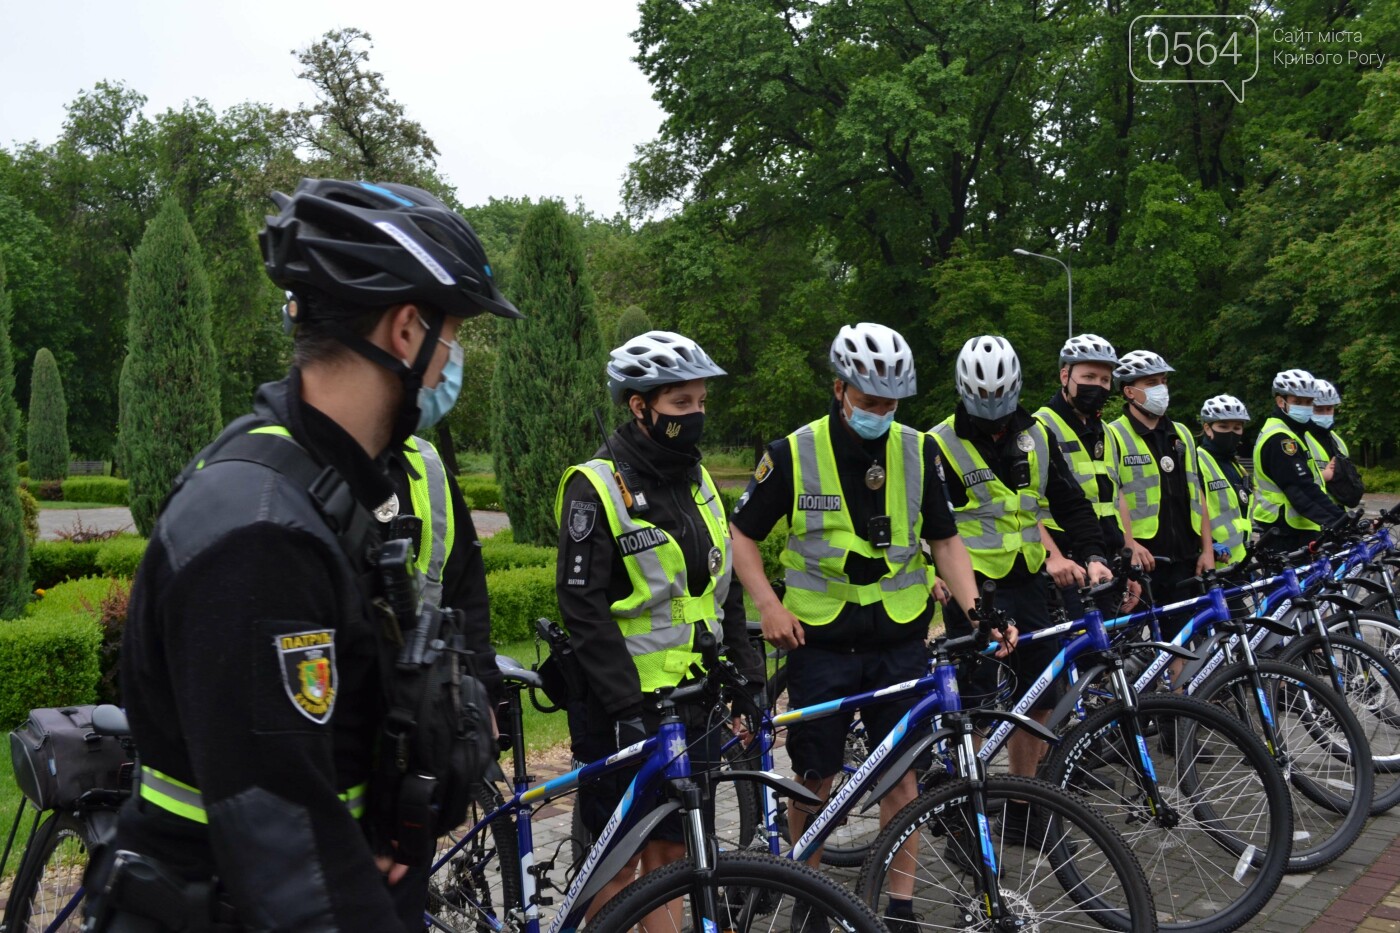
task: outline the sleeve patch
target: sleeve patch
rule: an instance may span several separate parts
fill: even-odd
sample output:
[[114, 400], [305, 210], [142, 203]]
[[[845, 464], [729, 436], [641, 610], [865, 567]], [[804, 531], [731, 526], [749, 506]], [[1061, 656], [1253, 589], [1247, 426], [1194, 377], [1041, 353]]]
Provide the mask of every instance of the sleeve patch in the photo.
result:
[[774, 467], [774, 463], [770, 452], [766, 450], [765, 451], [753, 474], [754, 481], [761, 484], [771, 475]]
[[1291, 439], [1284, 439], [1282, 442], [1282, 449], [1285, 455], [1291, 457], [1296, 455], [1299, 449], [1297, 444]]
[[571, 502], [568, 520], [568, 528], [571, 539], [576, 543], [582, 542], [591, 535], [596, 525], [599, 508], [598, 504], [593, 502], [576, 500]]
[[298, 711], [314, 723], [323, 724], [329, 721], [334, 707], [338, 686], [333, 630], [320, 629], [275, 636], [273, 646], [279, 655], [281, 676], [286, 694]]

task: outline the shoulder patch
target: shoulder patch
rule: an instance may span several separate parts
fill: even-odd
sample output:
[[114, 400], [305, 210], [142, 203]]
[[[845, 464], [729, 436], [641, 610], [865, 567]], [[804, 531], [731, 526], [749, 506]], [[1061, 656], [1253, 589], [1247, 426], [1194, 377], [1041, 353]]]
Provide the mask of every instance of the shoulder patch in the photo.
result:
[[571, 503], [568, 518], [568, 529], [571, 539], [576, 543], [582, 542], [591, 534], [596, 525], [599, 508], [598, 504], [593, 502], [576, 500]]
[[946, 478], [944, 470], [943, 460], [941, 454], [935, 454], [934, 463], [936, 472], [940, 481], [946, 482]]
[[754, 471], [753, 477], [756, 483], [762, 483], [771, 475], [774, 465], [770, 450], [765, 450], [763, 455]]
[[1290, 457], [1296, 455], [1299, 449], [1297, 443], [1291, 439], [1285, 438], [1282, 442], [1282, 449], [1285, 455]]
[[280, 669], [286, 694], [300, 712], [316, 724], [325, 724], [332, 714], [338, 687], [338, 677], [335, 660], [334, 630], [321, 629], [276, 636], [274, 646], [280, 656]]

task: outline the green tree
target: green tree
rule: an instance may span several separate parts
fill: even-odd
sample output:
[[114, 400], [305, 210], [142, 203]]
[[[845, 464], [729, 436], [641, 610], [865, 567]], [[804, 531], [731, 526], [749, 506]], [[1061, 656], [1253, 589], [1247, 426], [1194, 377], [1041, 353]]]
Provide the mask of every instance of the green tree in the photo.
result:
[[121, 447], [126, 453], [132, 515], [140, 534], [149, 535], [160, 505], [179, 471], [219, 431], [219, 376], [211, 332], [209, 286], [194, 233], [174, 198], [164, 201], [132, 258], [128, 325], [127, 396], [120, 418]]
[[634, 337], [654, 329], [654, 325], [644, 309], [637, 305], [629, 305], [622, 313], [618, 321], [614, 336], [614, 346], [621, 346]]
[[15, 380], [9, 333], [11, 306], [7, 291], [4, 260], [0, 258], [0, 620], [17, 618], [28, 601], [28, 544], [25, 536], [23, 512], [18, 494], [19, 483], [15, 442], [19, 425], [19, 413], [14, 398]]
[[513, 262], [510, 296], [528, 315], [523, 321], [501, 321], [497, 343], [500, 355], [496, 369], [493, 438], [495, 469], [517, 542], [548, 545], [554, 541], [557, 527], [554, 512], [556, 484], [567, 467], [588, 457], [600, 444], [593, 418], [593, 410], [607, 403], [604, 374], [606, 361], [577, 227], [558, 203], [546, 201], [535, 208], [521, 232]]
[[58, 365], [48, 348], [41, 348], [36, 355], [31, 380], [30, 405], [28, 419], [28, 450], [31, 478], [41, 481], [62, 480], [68, 476], [70, 456], [67, 428], [67, 406]]

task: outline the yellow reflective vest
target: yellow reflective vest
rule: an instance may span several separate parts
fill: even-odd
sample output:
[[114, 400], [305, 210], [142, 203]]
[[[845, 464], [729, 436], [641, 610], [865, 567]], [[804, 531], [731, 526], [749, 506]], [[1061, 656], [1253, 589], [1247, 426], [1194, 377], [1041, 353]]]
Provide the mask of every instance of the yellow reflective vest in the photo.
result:
[[[1110, 469], [1106, 451], [1100, 451], [1102, 455], [1096, 458], [1093, 451], [1087, 449], [1071, 425], [1057, 412], [1049, 406], [1044, 406], [1035, 413], [1035, 417], [1044, 425], [1057, 442], [1073, 475], [1079, 484], [1087, 500], [1093, 505], [1096, 517], [1112, 519], [1116, 525], [1120, 523], [1115, 497], [1111, 496], [1107, 500], [1101, 499], [1099, 477], [1104, 476], [1113, 482], [1117, 477]], [[1058, 531], [1063, 530], [1048, 513], [1041, 519], [1046, 527]]]
[[1249, 494], [1243, 489], [1237, 491], [1213, 455], [1203, 448], [1198, 447], [1198, 456], [1214, 544], [1229, 551], [1229, 561], [1234, 564], [1243, 558], [1251, 532], [1252, 526], [1249, 516]]
[[[1163, 466], [1154, 455], [1144, 439], [1136, 431], [1128, 415], [1124, 414], [1106, 427], [1106, 436], [1111, 437], [1115, 458], [1116, 484], [1127, 506], [1132, 538], [1140, 541], [1153, 539], [1158, 533], [1162, 487], [1161, 472]], [[1196, 444], [1193, 437], [1180, 423], [1172, 422], [1176, 435], [1183, 442], [1185, 452], [1182, 463], [1171, 462], [1171, 468], [1186, 470], [1188, 505], [1192, 528], [1199, 535], [1201, 531], [1200, 494], [1200, 478]]]
[[[1279, 417], [1271, 416], [1265, 422], [1256, 441], [1253, 454], [1254, 479], [1256, 491], [1251, 510], [1251, 519], [1255, 525], [1275, 524], [1281, 514], [1288, 527], [1300, 530], [1320, 530], [1320, 525], [1297, 513], [1281, 488], [1263, 469], [1261, 453], [1266, 441], [1281, 434], [1286, 449], [1291, 442], [1295, 450], [1311, 451], [1310, 447]], [[1325, 487], [1316, 458], [1310, 454], [1308, 461], [1308, 469], [1314, 482], [1325, 491]]]

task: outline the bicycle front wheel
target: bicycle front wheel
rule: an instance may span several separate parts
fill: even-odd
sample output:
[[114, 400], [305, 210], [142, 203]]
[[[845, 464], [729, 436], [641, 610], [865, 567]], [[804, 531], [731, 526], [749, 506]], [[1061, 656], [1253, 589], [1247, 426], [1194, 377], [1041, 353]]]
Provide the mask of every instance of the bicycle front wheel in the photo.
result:
[[77, 933], [82, 927], [83, 874], [88, 864], [91, 850], [96, 841], [92, 827], [79, 817], [67, 812], [55, 812], [40, 825], [25, 851], [15, 877], [15, 882], [6, 904], [3, 929], [9, 933], [39, 933], [43, 931]]
[[[1240, 926], [1260, 910], [1278, 888], [1291, 851], [1293, 822], [1288, 788], [1265, 746], [1239, 720], [1202, 701], [1178, 695], [1149, 694], [1141, 696], [1135, 715], [1118, 702], [1094, 712], [1063, 738], [1044, 767], [1046, 778], [1057, 787], [1072, 789], [1121, 833], [1143, 867], [1156, 904], [1160, 929], [1204, 933], [1225, 933]], [[1155, 803], [1142, 789], [1149, 783], [1140, 761], [1146, 752], [1159, 796]], [[1136, 746], [1127, 736], [1139, 735]]]
[[[712, 918], [725, 933], [750, 933], [778, 929], [823, 929], [823, 925], [852, 933], [885, 933], [877, 915], [856, 897], [805, 865], [766, 854], [726, 852], [717, 857], [711, 884], [720, 916]], [[584, 929], [590, 933], [624, 933], [636, 927], [646, 916], [675, 901], [680, 902], [670, 915], [675, 930], [691, 930], [694, 915], [692, 903], [698, 881], [692, 861], [685, 859], [643, 876], [611, 900]], [[657, 933], [656, 917], [651, 918], [647, 930]]]
[[[1278, 747], [1269, 749], [1282, 772], [1287, 776], [1292, 798], [1294, 819], [1293, 848], [1289, 863], [1289, 872], [1311, 871], [1330, 863], [1348, 849], [1362, 831], [1371, 808], [1374, 776], [1369, 748], [1359, 723], [1339, 696], [1319, 678], [1296, 667], [1275, 661], [1259, 660], [1257, 666], [1263, 695], [1272, 720]], [[1200, 700], [1217, 705], [1246, 724], [1259, 737], [1268, 735], [1246, 662], [1236, 662], [1217, 671], [1193, 694]]]
[[[865, 903], [878, 906], [884, 897], [912, 898], [918, 928], [997, 931], [1006, 929], [1067, 930], [1096, 926], [1133, 933], [1158, 929], [1152, 895], [1136, 858], [1109, 825], [1082, 803], [1047, 782], [1021, 777], [996, 777], [984, 782], [988, 825], [1003, 917], [989, 916], [989, 892], [983, 890], [981, 849], [970, 781], [949, 782], [920, 796], [893, 818], [874, 843], [856, 887]], [[1024, 815], [1020, 823], [1007, 818], [1013, 809]]]

